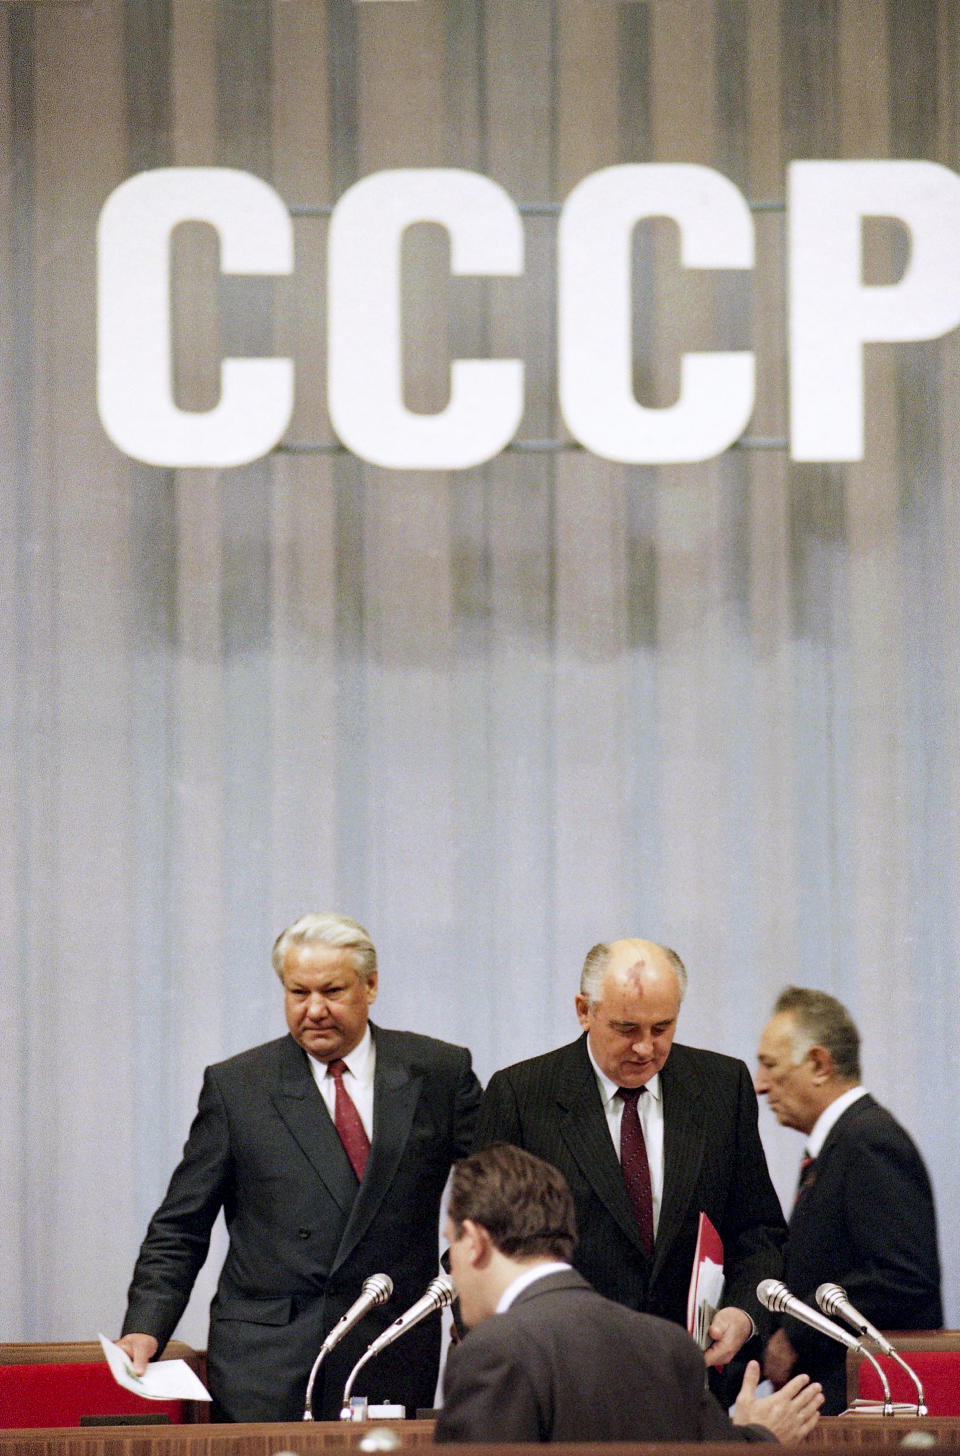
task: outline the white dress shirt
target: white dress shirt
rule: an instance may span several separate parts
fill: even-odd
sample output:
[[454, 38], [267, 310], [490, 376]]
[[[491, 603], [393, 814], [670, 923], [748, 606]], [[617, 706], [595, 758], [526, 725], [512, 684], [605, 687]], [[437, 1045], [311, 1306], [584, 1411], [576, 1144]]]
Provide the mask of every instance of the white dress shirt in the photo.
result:
[[571, 1266], [564, 1261], [549, 1261], [534, 1265], [521, 1273], [504, 1290], [497, 1305], [495, 1313], [499, 1314], [505, 1312], [519, 1295], [528, 1287], [538, 1280], [549, 1275], [569, 1270]]
[[819, 1116], [806, 1142], [806, 1149], [809, 1157], [817, 1158], [830, 1131], [845, 1111], [868, 1092], [863, 1085], [856, 1085], [829, 1104]]
[[[355, 1106], [368, 1139], [372, 1142], [373, 1130], [373, 1112], [374, 1078], [376, 1058], [374, 1042], [368, 1025], [360, 1042], [343, 1060], [347, 1069], [343, 1077], [343, 1084]], [[308, 1060], [312, 1074], [333, 1121], [334, 1120], [336, 1084], [334, 1077], [328, 1074], [327, 1064], [309, 1055]]]
[[[663, 1193], [664, 1179], [664, 1126], [662, 1092], [658, 1072], [645, 1085], [645, 1093], [636, 1100], [650, 1170], [654, 1234], [657, 1230]], [[618, 1095], [618, 1085], [603, 1073], [593, 1057], [588, 1038], [587, 1043], [588, 1055], [596, 1075], [607, 1123], [618, 1160], [620, 1156], [620, 1131], [624, 1101]]]

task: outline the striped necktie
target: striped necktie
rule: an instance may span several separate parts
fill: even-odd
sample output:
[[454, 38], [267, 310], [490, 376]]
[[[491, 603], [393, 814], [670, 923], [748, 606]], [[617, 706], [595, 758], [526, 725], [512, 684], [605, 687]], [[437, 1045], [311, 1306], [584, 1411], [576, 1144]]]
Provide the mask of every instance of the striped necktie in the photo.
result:
[[645, 1086], [634, 1088], [618, 1088], [618, 1094], [623, 1102], [620, 1135], [621, 1166], [625, 1184], [632, 1207], [641, 1243], [648, 1254], [652, 1254], [654, 1245], [653, 1211], [651, 1177], [638, 1107], [639, 1096], [646, 1091]]

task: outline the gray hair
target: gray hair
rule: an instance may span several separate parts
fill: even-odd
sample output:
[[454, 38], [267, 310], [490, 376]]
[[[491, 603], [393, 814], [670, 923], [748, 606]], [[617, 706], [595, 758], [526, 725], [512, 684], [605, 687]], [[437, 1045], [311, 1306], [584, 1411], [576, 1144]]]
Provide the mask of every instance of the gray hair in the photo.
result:
[[376, 950], [369, 934], [359, 922], [335, 912], [311, 912], [302, 916], [289, 928], [281, 932], [274, 944], [271, 956], [272, 964], [278, 976], [283, 980], [283, 963], [288, 949], [294, 945], [316, 944], [338, 949], [349, 949], [353, 951], [357, 974], [361, 982], [366, 982], [377, 970]]
[[[587, 953], [581, 973], [580, 992], [587, 1000], [593, 1011], [602, 999], [603, 982], [609, 963], [611, 951], [611, 943], [597, 943]], [[682, 960], [675, 951], [665, 946], [659, 946], [674, 972], [677, 980], [679, 1002], [683, 1001], [687, 988], [687, 972]]]
[[836, 1076], [844, 1080], [860, 1080], [859, 1044], [859, 1032], [849, 1013], [839, 1000], [821, 990], [789, 986], [780, 993], [774, 1008], [775, 1014], [788, 1013], [794, 1018], [794, 1064], [799, 1064], [813, 1046], [822, 1046], [831, 1056]]

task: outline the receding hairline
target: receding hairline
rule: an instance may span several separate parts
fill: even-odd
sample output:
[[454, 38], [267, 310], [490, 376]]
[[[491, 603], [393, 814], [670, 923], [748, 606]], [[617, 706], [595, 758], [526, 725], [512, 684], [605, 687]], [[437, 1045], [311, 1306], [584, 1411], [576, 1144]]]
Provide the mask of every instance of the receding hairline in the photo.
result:
[[611, 968], [611, 960], [614, 947], [620, 945], [632, 945], [638, 947], [638, 959], [643, 957], [643, 948], [652, 949], [665, 959], [676, 980], [679, 1004], [683, 1002], [688, 982], [686, 969], [678, 953], [668, 946], [639, 937], [625, 937], [614, 941], [597, 943], [587, 952], [581, 972], [580, 985], [580, 994], [586, 998], [593, 1010], [601, 1002], [604, 982]]

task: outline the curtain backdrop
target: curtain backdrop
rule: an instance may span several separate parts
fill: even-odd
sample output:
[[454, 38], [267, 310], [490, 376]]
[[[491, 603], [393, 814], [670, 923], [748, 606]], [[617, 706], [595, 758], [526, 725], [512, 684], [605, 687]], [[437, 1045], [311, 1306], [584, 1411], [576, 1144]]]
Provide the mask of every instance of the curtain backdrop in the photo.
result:
[[[283, 1031], [281, 995], [268, 958], [275, 934], [306, 909], [341, 908], [369, 927], [382, 959], [377, 1018], [471, 1046], [480, 1075], [572, 1038], [578, 966], [593, 941], [634, 933], [675, 945], [691, 973], [680, 1038], [752, 1060], [764, 1018], [785, 982], [823, 987], [847, 1003], [863, 1034], [865, 1081], [917, 1137], [938, 1196], [948, 1324], [960, 1323], [958, 1071], [960, 898], [960, 359], [956, 338], [867, 348], [867, 456], [848, 466], [791, 463], [787, 450], [785, 168], [794, 158], [923, 158], [960, 168], [960, 8], [943, 0], [664, 0], [328, 0], [51, 0], [0, 5], [0, 741], [3, 1115], [0, 1119], [0, 1278], [3, 1339], [82, 1339], [118, 1329], [137, 1246], [184, 1142], [204, 1065]], [[556, 211], [586, 174], [621, 161], [696, 161], [728, 175], [752, 205], [758, 265], [747, 277], [685, 275], [668, 225], [639, 229], [634, 261], [636, 390], [654, 404], [675, 398], [682, 350], [748, 347], [757, 351], [758, 404], [746, 439], [710, 463], [656, 467], [614, 466], [575, 446], [556, 406]], [[523, 357], [527, 408], [516, 443], [487, 465], [458, 473], [381, 471], [340, 448], [326, 414], [324, 285], [329, 210], [349, 184], [381, 167], [460, 166], [496, 178], [522, 210], [527, 255], [521, 280], [452, 284], [446, 245], [431, 228], [413, 229], [404, 267], [405, 365], [410, 408], [442, 409], [451, 357]], [[217, 279], [217, 252], [203, 228], [183, 229], [172, 259], [177, 389], [184, 408], [212, 409], [222, 354], [287, 353], [297, 361], [297, 406], [285, 440], [261, 462], [224, 471], [138, 465], [109, 443], [96, 413], [95, 226], [104, 201], [125, 177], [155, 166], [234, 166], [270, 180], [295, 216], [295, 274], [272, 284]], [[802, 1145], [762, 1111], [761, 1129], [779, 1191], [789, 1200]], [[865, 232], [865, 268], [882, 284], [904, 265], [904, 237], [880, 225]], [[208, 1271], [180, 1334], [203, 1347]]]

